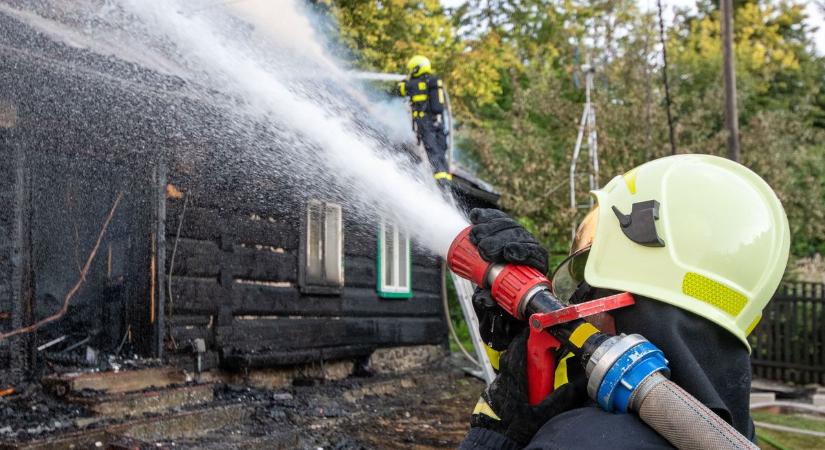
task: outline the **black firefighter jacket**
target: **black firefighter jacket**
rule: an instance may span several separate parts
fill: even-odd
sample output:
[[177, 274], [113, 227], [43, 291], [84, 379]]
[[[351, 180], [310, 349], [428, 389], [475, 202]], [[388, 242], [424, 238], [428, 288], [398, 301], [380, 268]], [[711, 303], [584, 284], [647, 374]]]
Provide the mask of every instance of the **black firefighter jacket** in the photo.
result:
[[[669, 360], [671, 379], [750, 439], [754, 441], [754, 427], [749, 411], [749, 400], [751, 377], [749, 354], [745, 346], [730, 333], [705, 319], [661, 302], [636, 297], [636, 305], [613, 312], [618, 333], [639, 333], [659, 347]], [[604, 449], [623, 450], [668, 449], [673, 448], [666, 440], [645, 424], [634, 414], [613, 414], [604, 411], [594, 404], [565, 412], [549, 420], [536, 434], [526, 449]], [[484, 429], [474, 428], [468, 434], [461, 449], [473, 448], [489, 450], [519, 448], [504, 436]]]

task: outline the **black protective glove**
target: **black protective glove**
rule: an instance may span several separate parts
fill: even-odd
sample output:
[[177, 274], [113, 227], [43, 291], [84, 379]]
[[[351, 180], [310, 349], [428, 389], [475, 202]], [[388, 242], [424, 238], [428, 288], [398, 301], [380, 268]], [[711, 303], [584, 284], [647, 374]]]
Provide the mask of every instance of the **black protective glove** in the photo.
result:
[[512, 340], [527, 326], [526, 322], [516, 319], [499, 306], [492, 297], [490, 290], [486, 289], [476, 288], [472, 298], [473, 306], [474, 310], [479, 321], [479, 330], [482, 341], [489, 347], [497, 352], [502, 352], [507, 349]]
[[587, 381], [581, 364], [574, 358], [566, 359], [568, 378], [569, 382], [558, 387], [537, 406], [530, 406], [528, 399], [528, 385], [526, 375], [527, 341], [529, 336], [529, 329], [524, 329], [512, 342], [501, 358], [501, 368], [498, 376], [482, 395], [471, 418], [471, 427], [488, 429], [503, 435], [521, 446], [527, 445], [539, 428], [554, 416], [584, 404], [587, 399], [586, 386]]
[[470, 213], [470, 219], [473, 224], [469, 237], [471, 242], [475, 245], [484, 260], [494, 263], [510, 263], [527, 265], [535, 268], [544, 274], [548, 272], [548, 253], [534, 237], [516, 221], [506, 214], [496, 209], [485, 209], [475, 208]]
[[[482, 258], [492, 263], [513, 263], [531, 266], [545, 274], [548, 269], [548, 253], [529, 232], [507, 214], [495, 209], [483, 209], [475, 208], [470, 213], [470, 220], [474, 224], [469, 236], [472, 243], [477, 247]], [[512, 340], [526, 325], [511, 316], [496, 303], [489, 290], [477, 289], [473, 296], [473, 306], [479, 321], [479, 330], [482, 339], [487, 346], [496, 351], [500, 352], [506, 349]]]

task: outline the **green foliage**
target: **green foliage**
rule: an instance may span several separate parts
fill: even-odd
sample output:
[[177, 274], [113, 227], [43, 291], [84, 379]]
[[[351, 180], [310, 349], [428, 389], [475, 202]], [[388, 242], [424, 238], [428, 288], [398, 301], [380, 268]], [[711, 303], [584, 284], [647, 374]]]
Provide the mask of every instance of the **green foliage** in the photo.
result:
[[[631, 0], [469, 0], [454, 10], [445, 10], [437, 0], [329, 0], [330, 11], [340, 24], [343, 42], [356, 54], [363, 68], [400, 72], [407, 58], [418, 52], [430, 57], [450, 88], [457, 117], [461, 119], [458, 143], [475, 158], [483, 175], [503, 192], [502, 205], [544, 241], [555, 256], [566, 254], [572, 225], [585, 212], [569, 208], [568, 169], [584, 101], [582, 65], [589, 62], [596, 67], [594, 100], [598, 120], [601, 184], [641, 163], [670, 153], [664, 94], [658, 20], [653, 12], [642, 13]], [[786, 0], [739, 0], [735, 2], [735, 50], [743, 162], [765, 178], [777, 192], [787, 210], [793, 234], [793, 254], [799, 257], [825, 251], [825, 62], [813, 50], [803, 2]], [[716, 1], [700, 0], [696, 11], [680, 11], [666, 35], [678, 151], [724, 155], [726, 136], [723, 125], [719, 10]], [[587, 203], [587, 193], [577, 194], [577, 203]]]

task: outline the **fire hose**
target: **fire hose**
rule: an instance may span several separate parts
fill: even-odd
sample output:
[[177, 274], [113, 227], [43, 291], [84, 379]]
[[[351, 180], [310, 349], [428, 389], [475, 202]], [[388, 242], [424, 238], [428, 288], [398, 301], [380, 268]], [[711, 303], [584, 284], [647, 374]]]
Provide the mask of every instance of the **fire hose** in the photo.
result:
[[585, 369], [588, 395], [605, 411], [617, 413], [635, 412], [649, 426], [679, 449], [703, 450], [718, 449], [758, 449], [753, 443], [691, 395], [668, 379], [670, 372], [663, 352], [639, 334], [611, 336], [602, 332], [582, 317], [632, 303], [632, 295], [625, 293], [599, 301], [568, 307], [551, 292], [549, 280], [537, 270], [529, 266], [492, 264], [484, 260], [470, 240], [468, 227], [457, 236], [448, 250], [447, 262], [454, 272], [484, 288], [491, 289], [492, 295], [502, 308], [517, 319], [528, 320], [531, 332], [528, 342], [527, 379], [530, 404], [537, 404], [552, 391], [555, 368], [554, 351], [566, 344]]

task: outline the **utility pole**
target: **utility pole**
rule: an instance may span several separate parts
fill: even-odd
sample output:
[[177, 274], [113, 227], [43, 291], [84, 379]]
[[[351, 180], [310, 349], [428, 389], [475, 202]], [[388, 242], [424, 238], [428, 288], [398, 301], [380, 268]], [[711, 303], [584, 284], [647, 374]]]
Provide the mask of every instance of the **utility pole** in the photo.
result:
[[677, 151], [676, 144], [674, 126], [671, 109], [672, 101], [670, 91], [668, 76], [668, 67], [666, 45], [665, 33], [663, 17], [663, 9], [661, 0], [657, 0], [659, 24], [660, 41], [662, 46], [663, 67], [662, 71], [665, 94], [667, 119], [669, 131], [669, 138], [671, 150], [671, 155], [675, 155]]
[[721, 27], [723, 54], [723, 71], [724, 91], [725, 113], [725, 125], [728, 132], [728, 138], [727, 142], [728, 152], [728, 158], [738, 162], [740, 158], [737, 101], [735, 70], [735, 66], [733, 50], [733, 7], [732, 0], [720, 0], [721, 6]]

